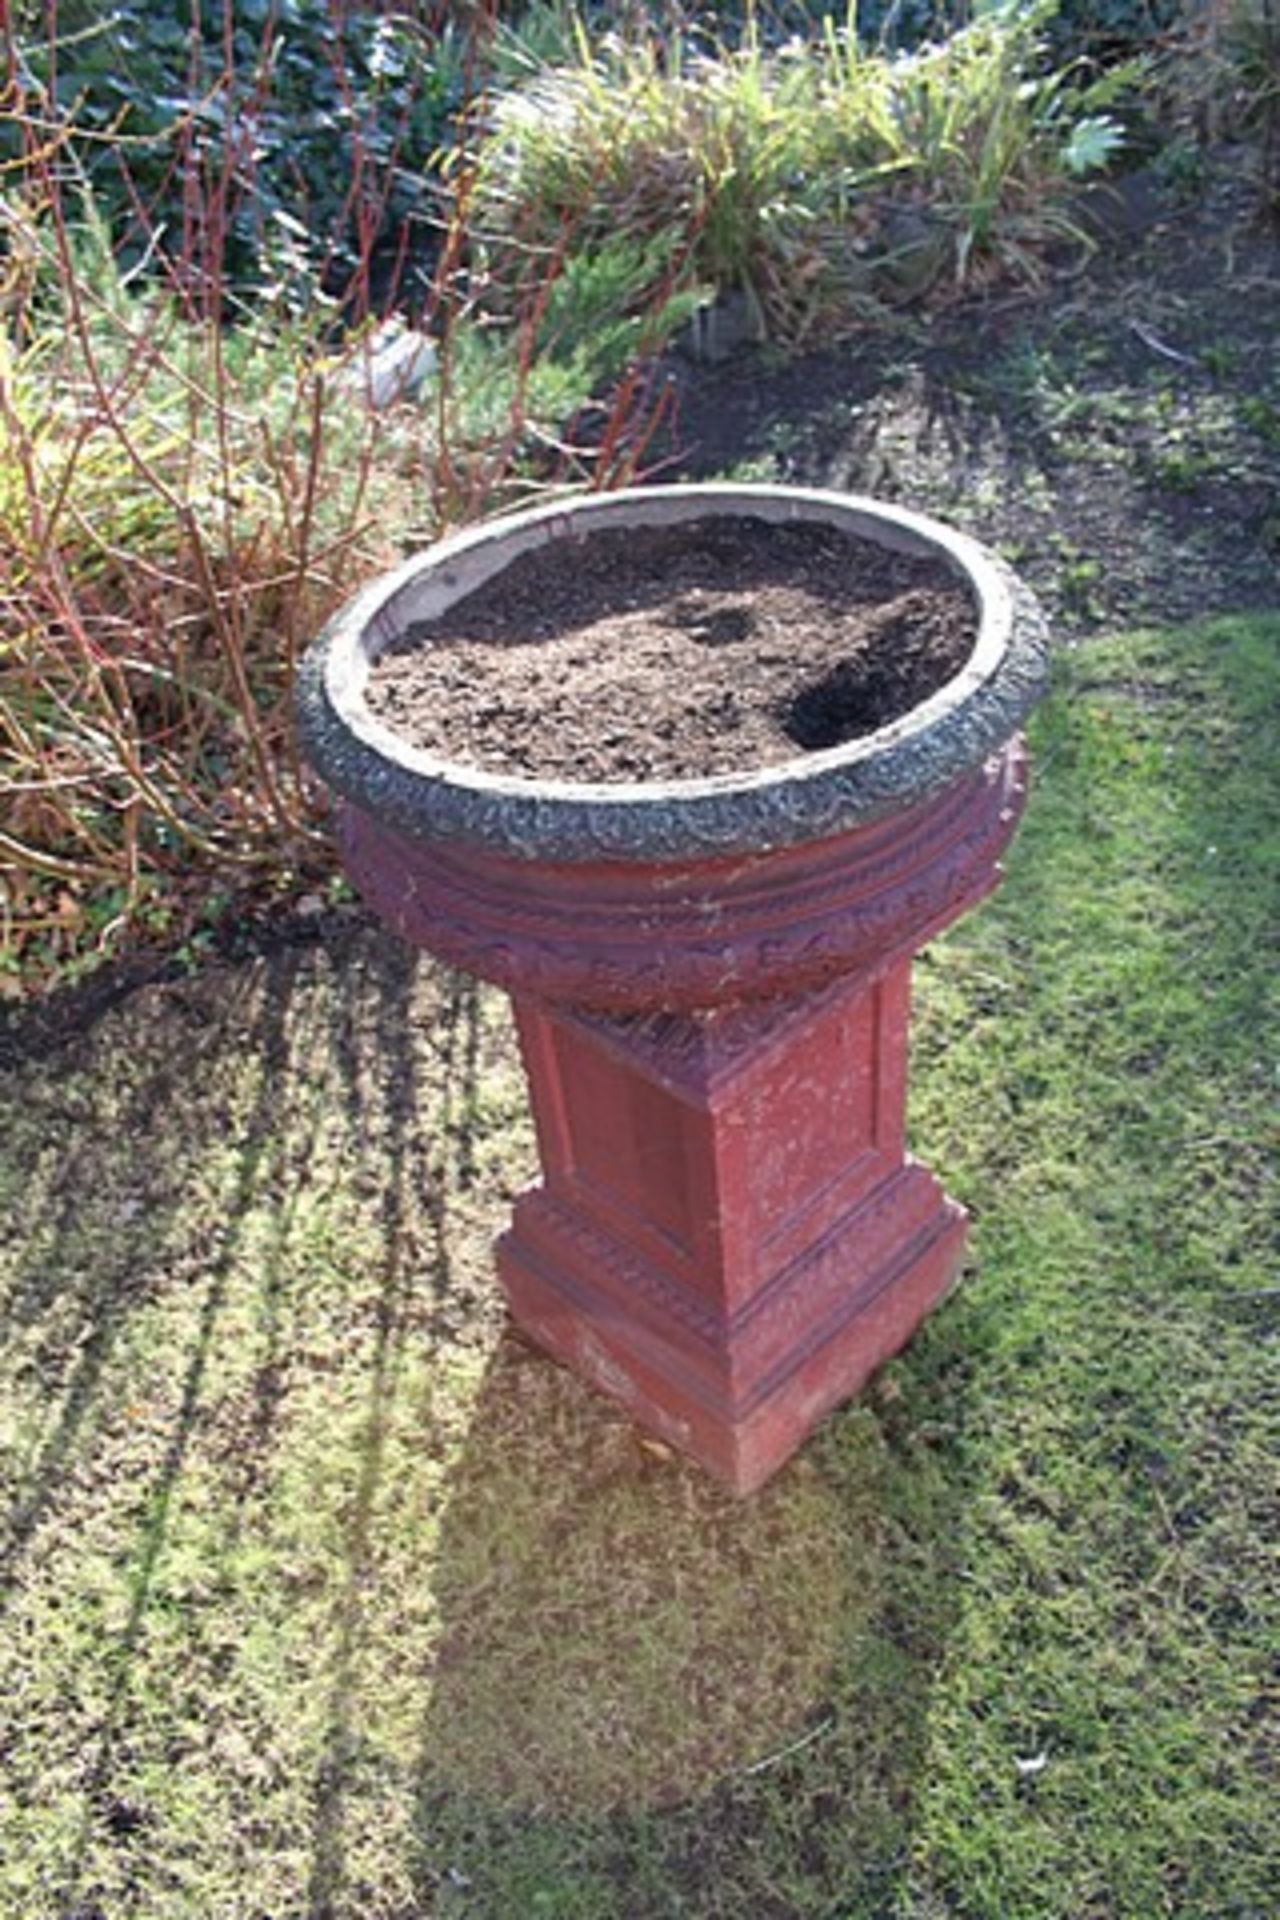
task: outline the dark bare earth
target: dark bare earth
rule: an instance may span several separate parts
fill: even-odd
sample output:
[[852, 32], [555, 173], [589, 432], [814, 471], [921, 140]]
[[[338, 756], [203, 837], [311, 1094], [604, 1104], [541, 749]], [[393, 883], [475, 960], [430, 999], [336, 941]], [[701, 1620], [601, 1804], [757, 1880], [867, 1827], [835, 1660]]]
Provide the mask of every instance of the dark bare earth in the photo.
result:
[[1280, 223], [1261, 219], [1245, 156], [1234, 151], [1195, 193], [1174, 191], [1150, 168], [1092, 190], [1077, 210], [1096, 250], [1035, 288], [996, 287], [928, 314], [901, 313], [893, 329], [786, 359], [762, 349], [707, 367], [673, 353], [661, 373], [675, 391], [675, 430], [651, 455], [662, 479], [733, 478], [845, 489], [928, 511], [996, 547], [1039, 595], [1060, 641], [1105, 627], [1194, 619], [1226, 610], [1275, 606], [1280, 575]]
[[943, 563], [882, 548], [815, 521], [780, 525], [749, 516], [716, 516], [673, 527], [602, 531], [526, 553], [438, 620], [420, 624], [374, 667], [366, 697], [372, 712], [415, 744], [490, 771], [583, 781], [693, 778], [772, 765], [871, 733], [917, 705], [953, 677], [973, 649], [977, 623], [969, 591]]

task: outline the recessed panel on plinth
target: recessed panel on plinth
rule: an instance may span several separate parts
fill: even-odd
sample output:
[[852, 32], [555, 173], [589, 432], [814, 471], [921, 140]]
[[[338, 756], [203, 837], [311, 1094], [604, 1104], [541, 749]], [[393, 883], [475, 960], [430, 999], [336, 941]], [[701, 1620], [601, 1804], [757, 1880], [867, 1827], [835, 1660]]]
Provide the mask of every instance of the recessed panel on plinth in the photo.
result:
[[517, 1203], [513, 1228], [500, 1245], [500, 1268], [515, 1311], [528, 1330], [646, 1422], [742, 1490], [759, 1483], [821, 1413], [854, 1390], [904, 1339], [953, 1277], [963, 1245], [964, 1216], [902, 1151], [909, 962], [899, 961], [878, 980], [848, 982], [784, 1006], [612, 1019], [521, 1003], [518, 1022], [538, 1121], [544, 1180]]

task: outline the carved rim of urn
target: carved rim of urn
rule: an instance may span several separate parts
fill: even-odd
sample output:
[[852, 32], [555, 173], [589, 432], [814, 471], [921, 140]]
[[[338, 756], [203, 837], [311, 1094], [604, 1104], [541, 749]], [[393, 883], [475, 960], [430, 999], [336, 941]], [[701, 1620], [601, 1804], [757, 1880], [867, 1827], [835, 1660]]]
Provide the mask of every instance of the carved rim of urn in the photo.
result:
[[[518, 861], [661, 862], [791, 847], [870, 824], [939, 793], [1007, 743], [1044, 687], [1047, 648], [1046, 624], [1032, 595], [992, 551], [950, 527], [913, 511], [854, 495], [784, 486], [710, 483], [647, 487], [584, 497], [504, 516], [452, 535], [375, 581], [338, 612], [309, 652], [299, 673], [298, 710], [302, 745], [313, 767], [345, 800], [411, 839], [485, 850]], [[717, 514], [830, 523], [852, 536], [943, 560], [967, 585], [977, 612], [977, 639], [962, 669], [927, 699], [877, 732], [761, 770], [699, 779], [593, 784], [531, 779], [488, 772], [418, 748], [373, 717], [363, 695], [372, 664], [411, 624], [437, 617], [528, 549], [599, 529], [663, 525]]]

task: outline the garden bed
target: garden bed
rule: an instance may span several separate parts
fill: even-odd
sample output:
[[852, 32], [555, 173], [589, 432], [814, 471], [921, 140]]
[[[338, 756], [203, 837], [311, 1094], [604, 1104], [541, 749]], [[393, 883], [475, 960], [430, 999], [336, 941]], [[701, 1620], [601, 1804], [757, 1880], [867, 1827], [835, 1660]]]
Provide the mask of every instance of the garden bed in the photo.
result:
[[1091, 191], [1077, 211], [1097, 250], [1046, 288], [966, 300], [918, 325], [905, 316], [894, 332], [784, 360], [767, 352], [744, 352], [723, 366], [700, 366], [677, 354], [666, 362], [677, 426], [664, 448], [675, 475], [844, 486], [923, 508], [960, 525], [1004, 551], [1050, 606], [1062, 635], [1135, 620], [1183, 620], [1230, 608], [1274, 606], [1280, 557], [1280, 229], [1260, 217], [1255, 194], [1242, 182], [1248, 156], [1228, 149], [1194, 191], [1179, 190], [1152, 167]]

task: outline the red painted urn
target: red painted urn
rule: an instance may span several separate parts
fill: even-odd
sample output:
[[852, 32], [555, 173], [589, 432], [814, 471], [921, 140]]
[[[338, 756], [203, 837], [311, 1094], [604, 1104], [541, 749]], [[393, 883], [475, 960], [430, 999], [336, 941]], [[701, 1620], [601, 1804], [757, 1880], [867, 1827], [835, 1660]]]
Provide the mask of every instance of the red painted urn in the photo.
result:
[[[905, 1341], [959, 1273], [967, 1216], [904, 1146], [911, 958], [923, 943], [992, 889], [1026, 794], [1026, 758], [1017, 728], [1044, 684], [1045, 626], [1032, 598], [997, 557], [956, 531], [912, 512], [845, 494], [767, 486], [705, 485], [637, 489], [514, 514], [447, 539], [367, 588], [331, 623], [303, 665], [299, 707], [305, 752], [338, 795], [341, 853], [352, 881], [397, 934], [511, 992], [536, 1123], [543, 1178], [520, 1197], [497, 1249], [498, 1271], [521, 1327], [653, 1431], [744, 1493], [760, 1485], [824, 1417]], [[961, 671], [923, 702], [879, 732], [754, 773], [659, 783], [576, 785], [495, 775], [421, 751], [374, 719], [362, 696], [372, 661], [412, 623], [432, 619], [530, 548], [600, 528], [661, 525], [719, 514], [829, 523], [853, 536], [945, 561], [974, 599], [977, 638]]]

